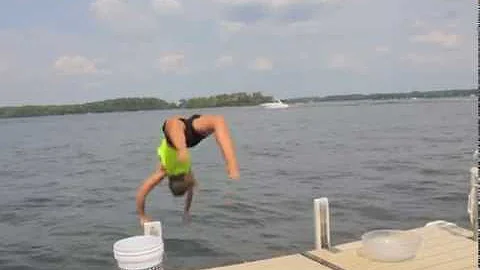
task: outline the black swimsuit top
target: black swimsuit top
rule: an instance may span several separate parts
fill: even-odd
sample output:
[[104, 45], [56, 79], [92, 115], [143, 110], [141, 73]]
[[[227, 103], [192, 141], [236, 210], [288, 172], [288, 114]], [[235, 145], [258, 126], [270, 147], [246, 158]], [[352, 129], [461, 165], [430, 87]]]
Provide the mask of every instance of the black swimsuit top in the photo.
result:
[[[182, 118], [179, 119], [184, 122], [185, 126], [185, 133], [184, 133], [186, 140], [186, 144], [188, 148], [194, 147], [195, 146], [209, 135], [207, 134], [201, 134], [196, 131], [193, 126], [193, 122], [195, 119], [200, 117], [200, 115], [196, 114], [186, 119]], [[162, 129], [166, 140], [168, 144], [172, 147], [174, 147], [168, 135], [165, 131], [165, 129], [166, 121], [163, 125]]]

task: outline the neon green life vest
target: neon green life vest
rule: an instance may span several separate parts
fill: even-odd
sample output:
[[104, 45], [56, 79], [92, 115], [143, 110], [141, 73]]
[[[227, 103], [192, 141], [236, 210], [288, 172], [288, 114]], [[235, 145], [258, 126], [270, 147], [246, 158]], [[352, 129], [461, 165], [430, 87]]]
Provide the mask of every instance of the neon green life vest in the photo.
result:
[[157, 149], [157, 154], [163, 167], [166, 171], [167, 175], [173, 176], [178, 175], [185, 174], [189, 172], [191, 168], [191, 162], [190, 158], [187, 162], [179, 162], [177, 159], [177, 152], [174, 147], [169, 146], [165, 138], [164, 137], [161, 141], [160, 145]]

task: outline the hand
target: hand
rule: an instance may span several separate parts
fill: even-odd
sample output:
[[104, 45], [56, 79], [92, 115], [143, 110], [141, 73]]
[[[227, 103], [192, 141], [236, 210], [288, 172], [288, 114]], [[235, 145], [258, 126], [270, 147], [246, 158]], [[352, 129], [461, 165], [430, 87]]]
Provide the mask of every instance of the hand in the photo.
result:
[[144, 223], [149, 222], [153, 221], [152, 220], [149, 216], [144, 215], [139, 217], [140, 221], [140, 225], [143, 227], [144, 227]]
[[229, 168], [227, 169], [228, 171], [228, 175], [230, 179], [234, 180], [238, 180], [240, 176], [239, 171], [238, 169], [233, 169]]
[[189, 153], [187, 149], [185, 148], [186, 149], [182, 149], [178, 150], [177, 154], [177, 158], [179, 162], [184, 163], [186, 163], [189, 159]]
[[184, 212], [183, 217], [182, 219], [184, 224], [188, 224], [191, 223], [191, 216], [190, 212]]
[[224, 201], [225, 206], [232, 206], [234, 204], [233, 201], [233, 192], [227, 191], [225, 194], [225, 203]]

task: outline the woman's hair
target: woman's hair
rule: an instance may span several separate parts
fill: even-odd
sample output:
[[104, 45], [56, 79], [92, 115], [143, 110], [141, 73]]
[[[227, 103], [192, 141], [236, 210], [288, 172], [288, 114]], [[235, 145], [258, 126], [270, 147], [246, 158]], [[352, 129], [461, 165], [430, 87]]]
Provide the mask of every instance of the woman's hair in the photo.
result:
[[192, 173], [190, 171], [190, 173], [172, 176], [169, 176], [169, 187], [171, 191], [174, 196], [183, 196], [189, 188], [192, 188], [195, 184], [195, 180]]

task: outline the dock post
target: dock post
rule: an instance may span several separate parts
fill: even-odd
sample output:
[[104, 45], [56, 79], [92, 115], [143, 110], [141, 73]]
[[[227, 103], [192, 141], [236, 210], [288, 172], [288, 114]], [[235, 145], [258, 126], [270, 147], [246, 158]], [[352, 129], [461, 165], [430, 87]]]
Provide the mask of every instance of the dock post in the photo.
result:
[[469, 196], [469, 204], [467, 209], [469, 213], [470, 217], [471, 226], [473, 231], [474, 241], [478, 242], [478, 236], [479, 224], [478, 226], [479, 218], [478, 214], [479, 206], [479, 200], [478, 202], [479, 196], [479, 177], [478, 168], [472, 167], [470, 171], [470, 177], [471, 177], [470, 181], [471, 189]]
[[320, 198], [314, 199], [314, 209], [315, 231], [315, 247], [318, 251], [318, 249], [331, 249], [330, 236], [330, 226], [329, 209], [328, 198], [324, 197]]

